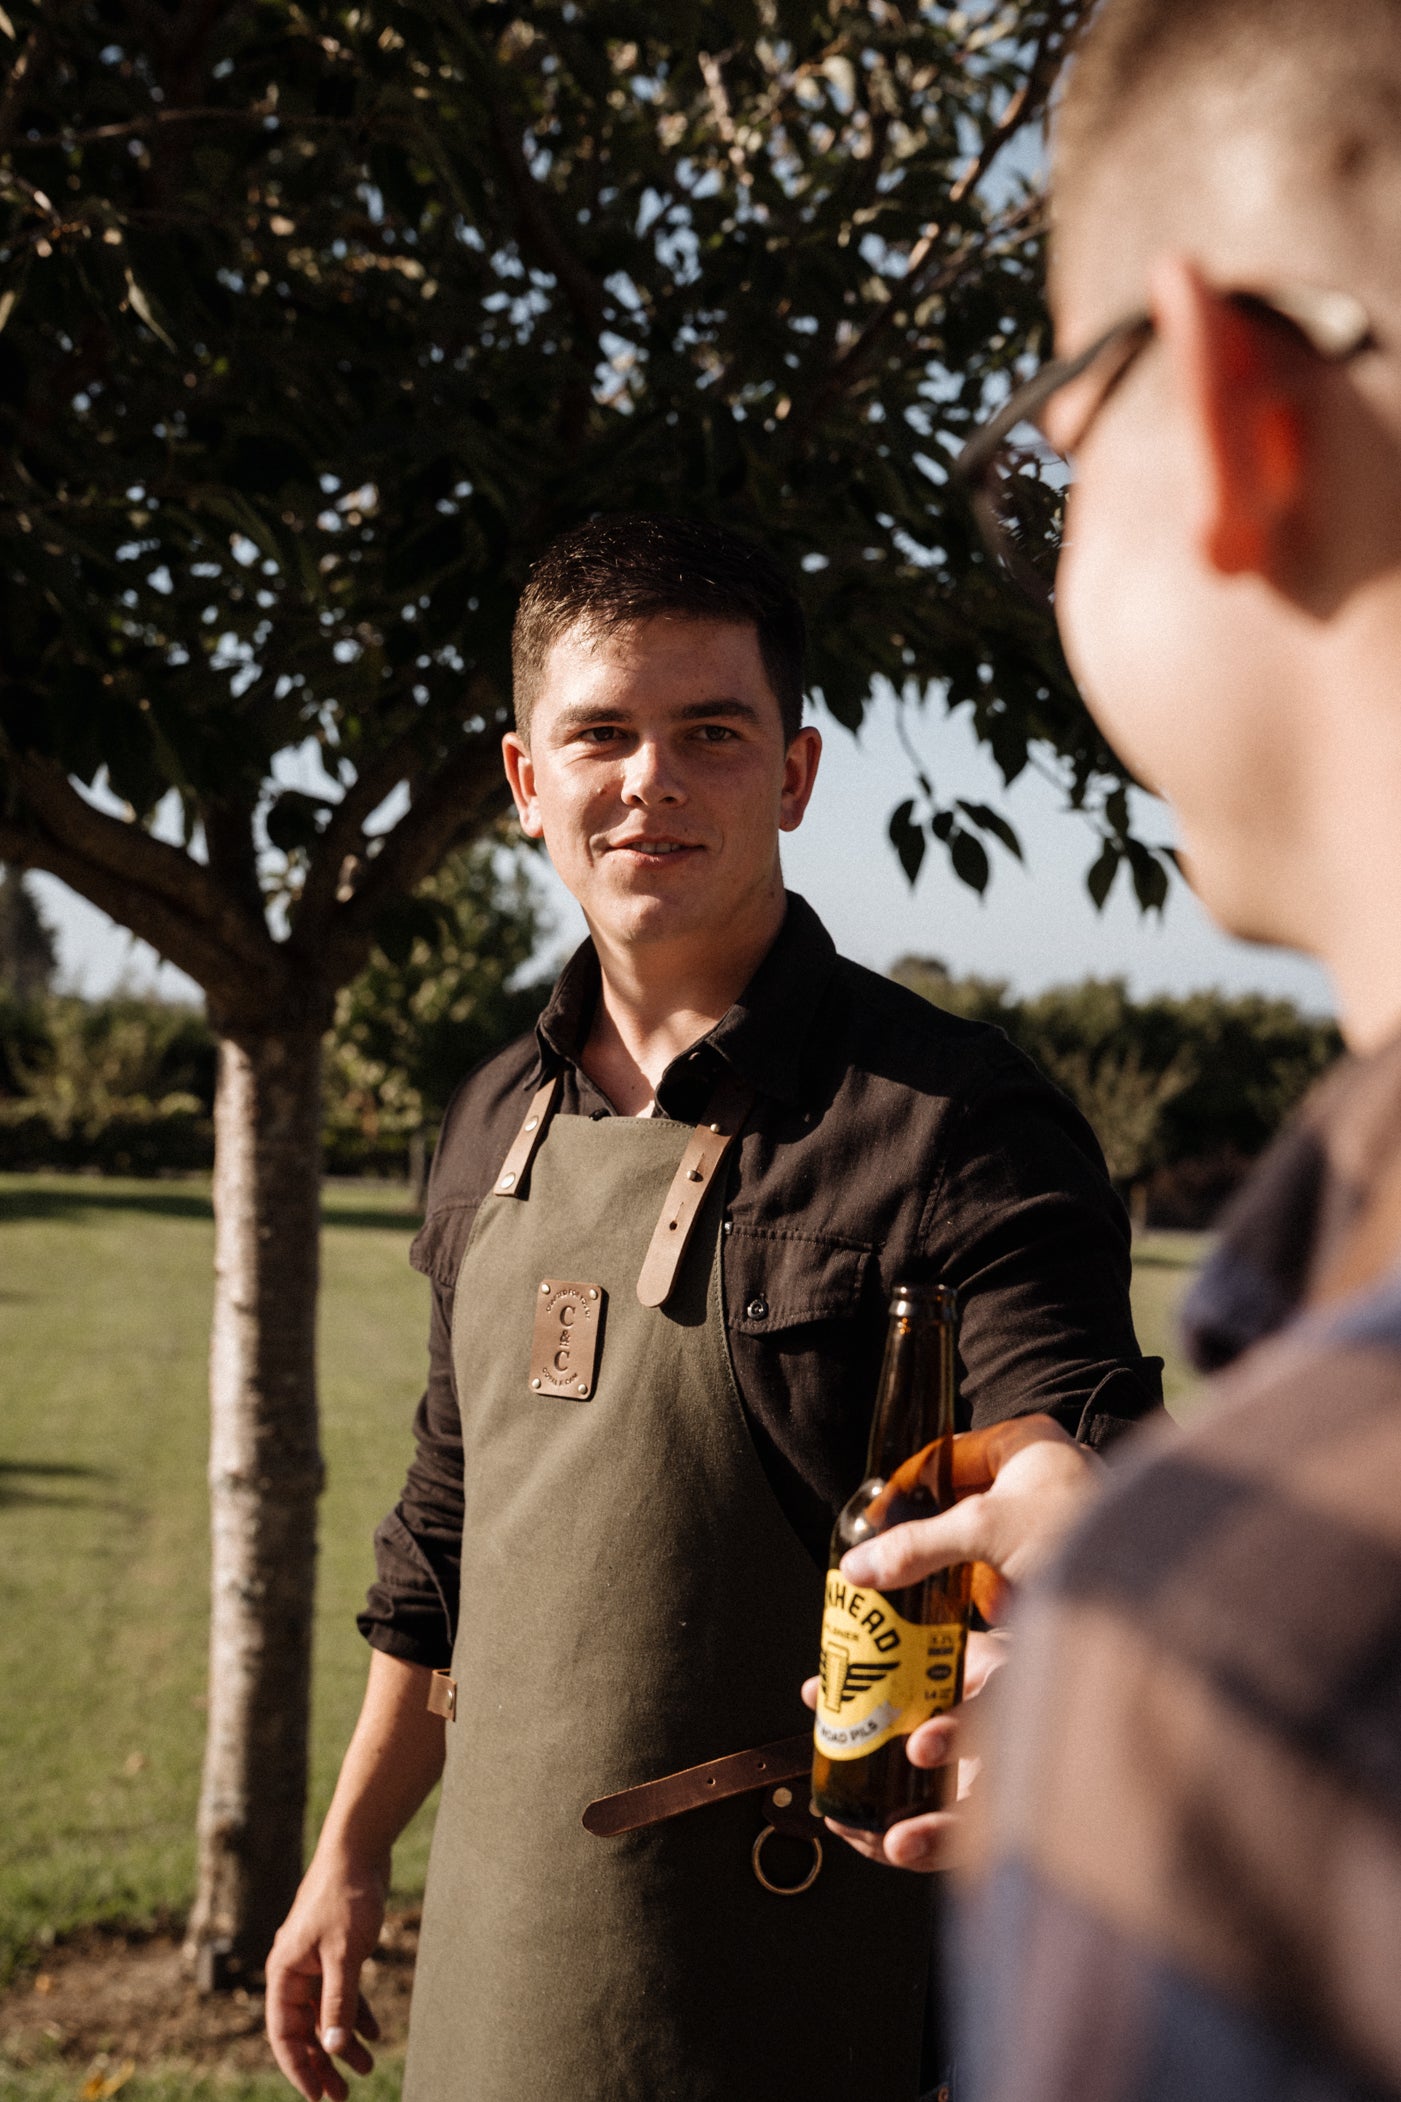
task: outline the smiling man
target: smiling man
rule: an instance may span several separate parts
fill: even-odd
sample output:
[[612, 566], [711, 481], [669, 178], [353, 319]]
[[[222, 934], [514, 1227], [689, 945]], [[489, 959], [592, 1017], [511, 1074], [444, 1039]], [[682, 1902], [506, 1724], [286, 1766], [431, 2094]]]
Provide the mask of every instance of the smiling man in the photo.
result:
[[907, 1278], [941, 1277], [963, 1293], [962, 1394], [969, 1423], [1044, 1410], [1092, 1446], [1156, 1407], [1158, 1368], [1139, 1357], [1129, 1316], [1127, 1228], [1085, 1124], [996, 1031], [958, 1021], [838, 956], [811, 909], [783, 889], [779, 839], [803, 819], [819, 766], [820, 735], [803, 724], [803, 619], [791, 588], [763, 552], [715, 528], [655, 518], [601, 518], [546, 552], [522, 596], [515, 632], [516, 725], [503, 754], [524, 832], [543, 840], [590, 927], [534, 1031], [468, 1076], [445, 1117], [415, 1259], [434, 1287], [429, 1379], [404, 1495], [378, 1533], [379, 1578], [361, 1623], [374, 1649], [366, 1701], [312, 1865], [269, 1964], [269, 2028], [281, 2066], [306, 2097], [343, 2096], [375, 2030], [357, 1983], [378, 1936], [394, 1838], [442, 1771], [404, 2089], [413, 2102], [914, 2102], [933, 1924], [930, 1885], [828, 1847], [792, 1791], [811, 1728], [796, 1690], [816, 1651], [827, 1533], [861, 1473], [891, 1287]]

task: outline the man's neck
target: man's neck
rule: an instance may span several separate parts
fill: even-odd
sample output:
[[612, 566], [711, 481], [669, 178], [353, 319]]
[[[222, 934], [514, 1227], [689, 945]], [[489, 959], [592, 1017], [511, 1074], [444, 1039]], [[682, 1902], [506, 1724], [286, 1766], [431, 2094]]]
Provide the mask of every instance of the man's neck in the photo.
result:
[[781, 889], [767, 908], [741, 930], [726, 929], [724, 939], [639, 948], [611, 943], [603, 929], [591, 928], [601, 972], [600, 995], [580, 1063], [622, 1115], [645, 1115], [651, 1110], [660, 1080], [674, 1060], [713, 1029], [734, 1004], [777, 937], [787, 906]]

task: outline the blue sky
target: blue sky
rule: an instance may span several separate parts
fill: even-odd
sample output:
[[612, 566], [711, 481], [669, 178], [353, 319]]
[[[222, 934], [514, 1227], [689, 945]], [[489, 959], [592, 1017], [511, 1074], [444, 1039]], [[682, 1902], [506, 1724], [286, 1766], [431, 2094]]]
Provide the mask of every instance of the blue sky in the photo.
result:
[[[993, 845], [994, 878], [983, 901], [953, 878], [941, 853], [932, 852], [912, 893], [885, 836], [890, 810], [911, 791], [910, 762], [895, 731], [896, 701], [889, 694], [874, 701], [859, 739], [819, 716], [827, 745], [816, 791], [805, 825], [785, 842], [787, 881], [817, 908], [844, 952], [879, 970], [907, 952], [940, 957], [953, 971], [1003, 978], [1022, 993], [1090, 976], [1123, 976], [1136, 994], [1216, 987], [1285, 995], [1312, 1012], [1332, 1012], [1331, 988], [1317, 966], [1287, 953], [1248, 946], [1222, 935], [1179, 881], [1161, 920], [1140, 916], [1124, 878], [1101, 915], [1090, 902], [1082, 879], [1098, 845], [1086, 821], [1064, 811], [1056, 789], [1030, 770], [1008, 792], [961, 717], [946, 717], [935, 708], [907, 711], [907, 729], [941, 796], [992, 802], [1010, 818], [1023, 839], [1024, 867]], [[62, 975], [69, 985], [96, 997], [122, 981], [177, 997], [194, 993], [180, 976], [51, 877], [36, 877], [41, 906], [58, 932]], [[540, 873], [552, 924], [541, 954], [548, 961], [565, 954], [584, 931], [577, 909], [547, 866]], [[1138, 800], [1139, 830], [1154, 841], [1172, 841], [1170, 818], [1164, 808], [1145, 797]]]

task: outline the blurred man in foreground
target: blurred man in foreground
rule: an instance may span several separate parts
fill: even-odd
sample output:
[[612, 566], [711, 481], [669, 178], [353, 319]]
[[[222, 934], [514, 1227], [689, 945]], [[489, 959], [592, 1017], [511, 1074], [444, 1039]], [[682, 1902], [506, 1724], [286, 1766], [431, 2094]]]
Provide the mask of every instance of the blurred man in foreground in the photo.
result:
[[[990, 1785], [967, 1963], [977, 2102], [1290, 2102], [1401, 2095], [1401, 749], [1401, 6], [1394, 0], [1107, 0], [1084, 43], [1059, 117], [1052, 300], [1064, 360], [1023, 404], [1074, 470], [1054, 606], [1089, 704], [1121, 756], [1176, 808], [1194, 888], [1231, 932], [1309, 950], [1330, 968], [1352, 1053], [1253, 1177], [1188, 1308], [1196, 1362], [1221, 1374], [1189, 1435], [1119, 1474], [1025, 1602], [1015, 1660], [992, 1698]], [[865, 1580], [975, 1552], [1032, 1560], [1045, 1527], [997, 1528], [1011, 1469], [991, 1495], [868, 1558]], [[1017, 468], [992, 435], [973, 460], [988, 532], [1006, 569], [1034, 588], [1045, 570], [1017, 521]], [[1080, 1467], [1052, 1442], [1034, 1464]]]

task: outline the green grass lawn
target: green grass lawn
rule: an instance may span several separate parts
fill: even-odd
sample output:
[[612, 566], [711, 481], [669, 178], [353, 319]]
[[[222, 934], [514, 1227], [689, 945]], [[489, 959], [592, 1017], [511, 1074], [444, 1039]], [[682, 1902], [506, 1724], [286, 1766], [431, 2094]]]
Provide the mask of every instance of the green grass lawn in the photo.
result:
[[[0, 1962], [34, 1937], [96, 1919], [180, 1912], [189, 1900], [204, 1713], [207, 1625], [207, 1361], [212, 1227], [206, 1190], [190, 1185], [0, 1177], [0, 1542], [8, 1607], [0, 1618], [0, 1680], [5, 1690], [0, 1738]], [[330, 1190], [324, 1208], [321, 1383], [328, 1482], [322, 1513], [313, 1730], [313, 1825], [323, 1812], [360, 1696], [367, 1656], [353, 1619], [372, 1570], [371, 1533], [404, 1472], [427, 1325], [427, 1288], [405, 1263], [413, 1222], [399, 1190]], [[398, 1852], [406, 1889], [422, 1884], [427, 1821], [419, 1821]]]
[[1190, 1416], [1199, 1390], [1197, 1378], [1183, 1360], [1177, 1344], [1176, 1321], [1181, 1299], [1211, 1243], [1208, 1235], [1173, 1232], [1149, 1232], [1134, 1238], [1133, 1306], [1138, 1337], [1144, 1352], [1165, 1358], [1164, 1391], [1168, 1408], [1180, 1422]]
[[[206, 1374], [212, 1232], [207, 1190], [198, 1184], [0, 1176], [0, 1539], [6, 1607], [0, 1618], [0, 1978], [23, 1950], [85, 1922], [181, 1914], [190, 1900], [203, 1723], [207, 1625]], [[322, 1509], [309, 1830], [319, 1823], [359, 1701], [366, 1656], [353, 1619], [372, 1571], [371, 1533], [403, 1474], [426, 1334], [427, 1289], [405, 1262], [413, 1222], [401, 1191], [358, 1186], [329, 1189], [324, 1205], [321, 1383], [328, 1485]], [[1135, 1300], [1143, 1346], [1169, 1356], [1168, 1397], [1179, 1407], [1189, 1385], [1171, 1350], [1171, 1315], [1204, 1245], [1198, 1237], [1149, 1235], [1136, 1244]], [[121, 2088], [128, 2102], [269, 2102], [290, 2092], [275, 2078], [142, 2074]], [[76, 2093], [71, 2064], [8, 2070], [0, 2060], [0, 2096], [45, 2102]], [[395, 1871], [402, 1895], [421, 1889], [429, 1825], [425, 1812], [399, 1846]], [[359, 2094], [368, 2102], [398, 2093], [393, 2066]]]

